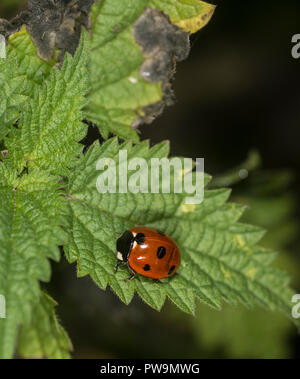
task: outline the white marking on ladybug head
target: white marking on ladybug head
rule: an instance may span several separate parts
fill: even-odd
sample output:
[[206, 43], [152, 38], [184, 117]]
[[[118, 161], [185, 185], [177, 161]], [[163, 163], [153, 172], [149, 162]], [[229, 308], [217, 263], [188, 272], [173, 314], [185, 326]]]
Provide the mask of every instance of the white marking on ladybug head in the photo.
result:
[[122, 261], [123, 261], [123, 257], [121, 253], [119, 252], [117, 252], [117, 258]]
[[133, 249], [136, 247], [137, 243], [135, 240], [132, 246], [132, 250]]

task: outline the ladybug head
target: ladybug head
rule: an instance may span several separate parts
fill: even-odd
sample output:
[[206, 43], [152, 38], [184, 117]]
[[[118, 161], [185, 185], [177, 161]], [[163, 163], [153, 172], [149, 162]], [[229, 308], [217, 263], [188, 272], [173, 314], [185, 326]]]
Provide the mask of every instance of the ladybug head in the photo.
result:
[[125, 262], [129, 261], [128, 260], [128, 256], [132, 247], [134, 240], [133, 234], [128, 230], [124, 232], [121, 237], [118, 238], [116, 243], [118, 259], [122, 260]]

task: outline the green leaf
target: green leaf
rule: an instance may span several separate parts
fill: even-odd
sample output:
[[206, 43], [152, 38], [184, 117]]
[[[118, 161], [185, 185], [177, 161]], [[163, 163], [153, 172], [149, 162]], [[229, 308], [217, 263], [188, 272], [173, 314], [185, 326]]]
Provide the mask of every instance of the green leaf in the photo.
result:
[[57, 178], [37, 170], [21, 177], [16, 176], [15, 172], [0, 164], [0, 201], [1, 205], [0, 212], [0, 294], [6, 297], [6, 319], [0, 319], [0, 358], [9, 358], [13, 353], [18, 324], [30, 322], [32, 305], [38, 302], [40, 294], [39, 280], [46, 281], [50, 280], [50, 266], [48, 258], [58, 260], [60, 256], [57, 246], [64, 242], [64, 235], [60, 227], [64, 223], [61, 215], [63, 211], [63, 199], [57, 185]]
[[[215, 355], [215, 351], [224, 350], [226, 357], [235, 358], [286, 358], [291, 355], [289, 343], [293, 330], [289, 322], [279, 314], [267, 312], [257, 309], [251, 311], [240, 308], [233, 308], [227, 307], [221, 312], [215, 312], [203, 306], [199, 306], [198, 316], [193, 322], [199, 344], [205, 352], [209, 352], [209, 356]], [[264, 170], [251, 173], [248, 179], [234, 188], [233, 197], [236, 201], [244, 202], [248, 207], [242, 218], [246, 222], [253, 222], [268, 229], [268, 232], [261, 242], [265, 246], [283, 251], [294, 239], [297, 234], [298, 224], [294, 219], [295, 203], [294, 195], [289, 189], [291, 182], [291, 176], [289, 172], [277, 170], [268, 172]], [[295, 286], [299, 286], [298, 276], [299, 266], [294, 257], [287, 252], [279, 255], [275, 262], [278, 267], [288, 269], [293, 276], [293, 282]], [[266, 257], [262, 256], [263, 261], [267, 263]], [[221, 183], [214, 180], [214, 185]], [[228, 177], [235, 178], [234, 174]], [[244, 163], [239, 169], [245, 167]], [[252, 165], [248, 164], [248, 168]]]
[[44, 61], [37, 56], [37, 50], [28, 33], [24, 25], [20, 31], [10, 36], [9, 39], [7, 48], [8, 58], [15, 59], [18, 63], [18, 70], [19, 75], [25, 76], [27, 81], [25, 95], [30, 96], [33, 92], [35, 87], [42, 85], [44, 81], [49, 75], [55, 63], [54, 59], [49, 62]]
[[26, 85], [26, 78], [18, 73], [18, 64], [16, 60], [12, 58], [8, 57], [7, 59], [0, 59], [0, 86], [1, 90], [0, 95], [0, 140], [4, 138], [9, 131], [14, 122], [18, 119], [20, 110], [22, 106], [24, 106], [27, 98], [24, 94], [24, 88]]
[[13, 130], [6, 141], [8, 152], [7, 162], [13, 167], [21, 171], [24, 167], [35, 168], [36, 167], [63, 175], [71, 164], [74, 157], [79, 154], [82, 148], [78, 143], [84, 136], [86, 132], [86, 127], [82, 122], [83, 115], [81, 110], [85, 104], [84, 96], [87, 89], [87, 66], [88, 48], [87, 33], [83, 31], [81, 42], [73, 59], [68, 53], [60, 70], [53, 68], [49, 76], [43, 83], [42, 87], [34, 87], [34, 94], [20, 120], [19, 127]]
[[11, 126], [15, 123], [26, 106], [26, 102], [33, 92], [35, 87], [39, 87], [42, 83], [43, 79], [49, 75], [51, 67], [51, 63], [47, 63], [39, 59], [36, 55], [36, 50], [29, 36], [26, 32], [25, 27], [21, 31], [15, 34], [10, 37], [7, 49], [7, 59], [0, 59], [0, 85], [1, 89], [0, 96], [0, 141], [9, 131]]
[[33, 315], [30, 325], [22, 327], [20, 333], [18, 341], [18, 351], [19, 355], [25, 358], [38, 358], [61, 359], [65, 359], [70, 357], [69, 351], [73, 348], [67, 334], [58, 321], [54, 309], [57, 303], [50, 297], [47, 294], [43, 293], [40, 300], [33, 309]]
[[[147, 142], [133, 146], [129, 142], [119, 145], [117, 139], [113, 138], [102, 145], [95, 144], [80, 160], [75, 171], [71, 176], [68, 188], [69, 210], [69, 242], [65, 252], [70, 262], [78, 261], [78, 276], [90, 275], [103, 290], [109, 284], [123, 302], [128, 304], [136, 291], [146, 303], [159, 311], [167, 296], [185, 312], [194, 313], [196, 297], [212, 307], [220, 309], [224, 301], [234, 305], [241, 303], [249, 307], [258, 304], [268, 309], [280, 310], [290, 317], [292, 292], [288, 287], [288, 277], [284, 272], [269, 266], [276, 255], [256, 245], [265, 232], [259, 228], [237, 222], [243, 212], [243, 206], [227, 203], [230, 191], [221, 189], [205, 191], [205, 199], [201, 204], [186, 206], [185, 201], [186, 193], [178, 194], [106, 193], [101, 195], [96, 188], [96, 182], [100, 172], [96, 170], [96, 164], [99, 158], [111, 158], [118, 164], [119, 150], [127, 150], [129, 160], [134, 157], [142, 157], [149, 163], [151, 158], [168, 157], [168, 144], [164, 143], [150, 148]], [[115, 274], [113, 268], [116, 262], [116, 239], [127, 229], [139, 225], [157, 228], [172, 237], [179, 246], [182, 257], [182, 263], [175, 277], [156, 283], [141, 276], [130, 282], [123, 281], [128, 277], [128, 271], [125, 267]]]
[[74, 158], [83, 148], [77, 143], [85, 134], [86, 128], [81, 122], [83, 117], [81, 109], [86, 105], [84, 97], [87, 86], [87, 70], [88, 44], [86, 31], [83, 33], [80, 45], [74, 57], [67, 55], [60, 70], [53, 68], [36, 57], [34, 48], [29, 37], [24, 30], [11, 38], [9, 45], [9, 56], [17, 65], [10, 67], [17, 70], [14, 74], [21, 73], [27, 84], [21, 89], [28, 98], [27, 104], [23, 108], [17, 128], [13, 128], [5, 141], [6, 152], [4, 162], [0, 166], [0, 196], [2, 207], [0, 211], [0, 294], [6, 297], [6, 319], [0, 321], [0, 357], [10, 357], [13, 353], [18, 325], [28, 325], [32, 315], [32, 308], [39, 300], [40, 295], [39, 280], [46, 281], [50, 279], [50, 267], [48, 258], [59, 260], [60, 255], [57, 246], [63, 244], [65, 235], [62, 231], [64, 206], [63, 198], [58, 188], [60, 179], [57, 175], [66, 173]]
[[[156, 33], [156, 36], [150, 37], [151, 41], [161, 41], [165, 39], [172, 42], [173, 46], [166, 48], [156, 46], [150, 54], [135, 39], [134, 32], [137, 20], [143, 24], [149, 15], [146, 13], [148, 8], [156, 8], [168, 15], [173, 23], [179, 25], [185, 32], [194, 32], [202, 28], [209, 20], [214, 10], [213, 6], [198, 0], [170, 0], [166, 1], [146, 0], [103, 0], [94, 4], [92, 11], [92, 50], [90, 67], [91, 73], [91, 90], [89, 94], [88, 118], [100, 125], [101, 132], [106, 139], [110, 132], [125, 139], [138, 140], [138, 135], [133, 128], [143, 121], [150, 122], [155, 115], [160, 112], [162, 105], [160, 101], [169, 102], [170, 92], [169, 80], [172, 75], [172, 63], [174, 57], [181, 61], [186, 56], [180, 51], [189, 48], [181, 46], [184, 33], [170, 24], [169, 20], [160, 16], [160, 21], [155, 24], [149, 19], [151, 33]], [[146, 63], [151, 66], [154, 72], [159, 71], [165, 71], [164, 78], [152, 79], [141, 75], [142, 65]], [[142, 25], [141, 29], [146, 30]], [[178, 49], [182, 56], [178, 53]]]

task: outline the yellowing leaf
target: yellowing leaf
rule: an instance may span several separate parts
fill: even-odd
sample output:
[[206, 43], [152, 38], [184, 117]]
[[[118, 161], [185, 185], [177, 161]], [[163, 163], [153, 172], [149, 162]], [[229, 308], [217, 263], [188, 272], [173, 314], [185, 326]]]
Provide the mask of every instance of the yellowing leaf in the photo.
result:
[[[152, 122], [162, 111], [165, 105], [170, 105], [174, 102], [170, 81], [175, 71], [174, 62], [183, 60], [187, 57], [189, 50], [189, 41], [187, 32], [194, 32], [204, 26], [209, 21], [215, 7], [199, 0], [110, 0], [95, 3], [92, 9], [92, 28], [91, 32], [92, 50], [90, 66], [91, 74], [91, 90], [89, 94], [89, 104], [87, 108], [88, 118], [98, 124], [105, 139], [111, 133], [136, 142], [139, 138], [136, 129], [140, 124]], [[138, 26], [141, 33], [137, 32]]]
[[151, 0], [151, 3], [159, 9], [166, 10], [170, 17], [171, 21], [185, 31], [191, 33], [195, 33], [207, 25], [214, 13], [216, 6], [200, 0], [182, 0], [170, 1]]

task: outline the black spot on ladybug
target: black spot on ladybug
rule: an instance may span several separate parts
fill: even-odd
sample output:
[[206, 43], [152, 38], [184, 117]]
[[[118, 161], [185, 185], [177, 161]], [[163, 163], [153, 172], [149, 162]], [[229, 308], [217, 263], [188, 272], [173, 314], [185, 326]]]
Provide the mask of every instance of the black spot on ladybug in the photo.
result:
[[175, 268], [175, 265], [171, 266], [170, 271], [169, 269], [168, 275], [171, 275]]
[[160, 260], [161, 259], [166, 255], [166, 251], [165, 247], [162, 247], [162, 246], [158, 248], [157, 252], [157, 256]]
[[146, 264], [143, 268], [144, 271], [150, 271], [151, 268], [149, 264]]
[[138, 233], [135, 238], [135, 241], [140, 245], [144, 244], [145, 240], [146, 239], [144, 234], [142, 233]]
[[167, 235], [166, 234], [159, 230], [157, 230], [157, 233], [163, 236]]
[[144, 115], [138, 118], [132, 127], [137, 127], [143, 123], [151, 123], [155, 118], [161, 114], [166, 104], [171, 106], [174, 102], [174, 96], [171, 84], [171, 80], [175, 73], [176, 69], [176, 61], [181, 61], [187, 58], [190, 48], [189, 33], [184, 32], [178, 27], [170, 22], [169, 17], [157, 9], [147, 8], [134, 25], [133, 33], [136, 41], [141, 47], [144, 55], [146, 59], [140, 68], [140, 74], [144, 80], [153, 83], [157, 83], [161, 82], [164, 95], [163, 100], [147, 107], [143, 108]]

